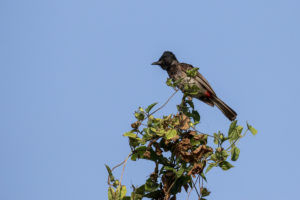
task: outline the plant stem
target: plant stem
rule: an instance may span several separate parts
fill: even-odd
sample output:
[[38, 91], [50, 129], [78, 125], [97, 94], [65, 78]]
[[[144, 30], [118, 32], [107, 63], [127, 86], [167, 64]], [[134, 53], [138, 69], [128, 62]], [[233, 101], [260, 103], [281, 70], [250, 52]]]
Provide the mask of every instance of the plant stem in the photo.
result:
[[149, 116], [152, 115], [161, 109], [166, 105], [167, 105], [167, 104], [174, 96], [178, 91], [178, 89], [175, 89], [175, 91], [167, 100], [163, 105], [151, 113], [150, 112]]
[[124, 163], [121, 175], [119, 183], [119, 184], [121, 188], [121, 184], [123, 176], [125, 169], [126, 164], [128, 160], [131, 155], [131, 151], [130, 153], [124, 161]]
[[244, 137], [249, 129], [247, 129], [243, 135], [243, 136], [240, 137], [235, 140], [226, 150], [227, 152], [234, 144], [235, 146], [235, 142], [236, 143], [243, 137]]

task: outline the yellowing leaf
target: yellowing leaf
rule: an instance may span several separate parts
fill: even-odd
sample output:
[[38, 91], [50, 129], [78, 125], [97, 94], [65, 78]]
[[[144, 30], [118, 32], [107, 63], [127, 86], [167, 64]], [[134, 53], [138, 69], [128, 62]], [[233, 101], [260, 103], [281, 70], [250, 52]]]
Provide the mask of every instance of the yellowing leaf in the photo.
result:
[[177, 133], [176, 129], [172, 129], [168, 131], [167, 131], [166, 135], [166, 139], [168, 140], [176, 136], [177, 134]]
[[120, 193], [120, 198], [121, 200], [124, 196], [125, 197], [127, 190], [126, 191], [126, 186], [121, 186]]
[[114, 200], [115, 194], [114, 189], [111, 187], [109, 187], [108, 190], [108, 199], [110, 200]]
[[131, 132], [127, 132], [123, 134], [123, 136], [127, 136], [127, 137], [135, 139], [136, 137], [137, 139], [137, 135], [134, 133]]
[[190, 77], [195, 77], [196, 76], [199, 69], [200, 68], [194, 68], [190, 70], [187, 70], [187, 76]]
[[247, 126], [250, 131], [253, 135], [256, 135], [257, 134], [257, 130], [249, 124], [247, 122]]

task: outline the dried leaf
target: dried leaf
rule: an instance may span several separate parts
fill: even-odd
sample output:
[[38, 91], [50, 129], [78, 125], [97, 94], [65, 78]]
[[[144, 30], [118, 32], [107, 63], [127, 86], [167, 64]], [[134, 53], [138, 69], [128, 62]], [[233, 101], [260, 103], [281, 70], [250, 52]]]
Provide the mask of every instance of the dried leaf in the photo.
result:
[[132, 122], [131, 126], [133, 129], [137, 129], [141, 124], [141, 122], [139, 121], [137, 121], [133, 123]]
[[203, 164], [201, 163], [195, 163], [193, 167], [188, 173], [189, 177], [191, 174], [195, 179], [195, 174], [201, 174], [203, 170]]
[[190, 126], [189, 124], [190, 120], [186, 115], [182, 114], [179, 116], [180, 122], [180, 124], [178, 128], [182, 129], [183, 130], [187, 130], [191, 127]]

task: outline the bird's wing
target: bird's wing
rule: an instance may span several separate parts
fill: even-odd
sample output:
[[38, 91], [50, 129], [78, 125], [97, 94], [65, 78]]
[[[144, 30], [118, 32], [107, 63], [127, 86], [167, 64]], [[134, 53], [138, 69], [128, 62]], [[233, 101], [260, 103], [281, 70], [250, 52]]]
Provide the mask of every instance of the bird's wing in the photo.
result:
[[[216, 94], [208, 82], [204, 77], [203, 75], [198, 72], [196, 77], [195, 77], [197, 81], [199, 81], [200, 84], [212, 94], [216, 95]], [[194, 68], [192, 65], [184, 63], [180, 63], [181, 66], [184, 71], [190, 70]]]

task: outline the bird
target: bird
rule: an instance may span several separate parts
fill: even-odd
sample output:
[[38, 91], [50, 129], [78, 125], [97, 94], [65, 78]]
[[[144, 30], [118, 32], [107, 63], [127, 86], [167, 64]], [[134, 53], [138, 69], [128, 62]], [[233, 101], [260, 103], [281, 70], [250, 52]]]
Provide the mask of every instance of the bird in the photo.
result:
[[175, 55], [170, 51], [165, 51], [159, 59], [158, 61], [152, 63], [152, 65], [157, 65], [167, 72], [169, 76], [172, 80], [174, 82], [178, 81], [179, 82], [177, 86], [183, 93], [185, 92], [187, 83], [189, 87], [196, 86], [197, 89], [198, 90], [191, 95], [189, 94], [190, 97], [198, 99], [203, 102], [213, 107], [214, 106], [218, 107], [229, 120], [232, 121], [236, 119], [237, 113], [219, 98], [214, 91], [209, 83], [199, 71], [197, 71], [196, 76], [190, 77], [187, 75], [189, 70], [196, 69], [192, 65], [184, 63], [180, 63], [177, 59]]

